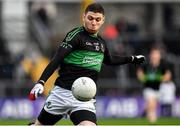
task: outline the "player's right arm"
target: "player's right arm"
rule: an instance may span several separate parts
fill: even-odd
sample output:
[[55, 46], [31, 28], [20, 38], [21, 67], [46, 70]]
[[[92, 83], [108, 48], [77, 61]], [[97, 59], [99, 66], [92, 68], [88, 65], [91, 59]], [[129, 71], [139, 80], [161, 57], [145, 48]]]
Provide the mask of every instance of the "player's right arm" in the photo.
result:
[[44, 70], [38, 81], [37, 81], [35, 85], [31, 91], [29, 97], [31, 100], [35, 100], [38, 96], [38, 94], [42, 94], [44, 90], [44, 89], [43, 85], [59, 66], [63, 61], [65, 57], [79, 46], [79, 41], [78, 34], [77, 34], [70, 32], [66, 35], [66, 36], [62, 43], [60, 45], [58, 49], [53, 57], [47, 66]]
[[146, 77], [144, 71], [140, 66], [137, 70], [136, 75], [137, 73], [137, 77], [140, 82], [145, 83], [146, 79]]

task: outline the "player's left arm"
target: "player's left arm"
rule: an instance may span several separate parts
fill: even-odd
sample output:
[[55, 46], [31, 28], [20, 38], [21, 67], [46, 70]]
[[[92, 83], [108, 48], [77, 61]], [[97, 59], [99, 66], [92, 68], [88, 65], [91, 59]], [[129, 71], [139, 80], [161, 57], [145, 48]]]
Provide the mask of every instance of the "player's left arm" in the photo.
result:
[[163, 82], [167, 82], [171, 80], [171, 77], [172, 75], [170, 70], [166, 70], [165, 74], [163, 76], [162, 80]]
[[165, 72], [162, 77], [162, 82], [166, 82], [171, 81], [172, 77], [172, 74], [170, 69], [166, 69]]
[[111, 55], [107, 47], [105, 47], [104, 59], [103, 63], [105, 63], [107, 65], [120, 65], [130, 63], [137, 64], [137, 65], [141, 64], [145, 62], [145, 57], [143, 55], [131, 56], [123, 56], [115, 55]]
[[163, 68], [163, 73], [164, 73], [162, 77], [162, 82], [166, 82], [171, 81], [172, 77], [172, 72], [170, 66], [171, 65], [166, 62], [162, 63], [164, 64], [161, 64]]

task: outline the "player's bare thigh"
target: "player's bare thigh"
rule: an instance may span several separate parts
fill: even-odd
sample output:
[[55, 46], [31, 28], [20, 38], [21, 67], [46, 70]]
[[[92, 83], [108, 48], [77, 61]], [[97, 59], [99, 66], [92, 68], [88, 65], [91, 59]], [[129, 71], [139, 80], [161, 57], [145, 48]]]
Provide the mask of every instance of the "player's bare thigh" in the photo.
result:
[[[96, 124], [90, 121], [84, 121], [80, 122], [77, 126], [96, 126]], [[33, 123], [31, 126], [41, 126], [42, 125], [37, 119], [34, 125]]]
[[96, 124], [90, 121], [83, 121], [79, 123], [78, 126], [96, 126]]
[[31, 126], [42, 126], [42, 124], [36, 119], [35, 123], [30, 125]]

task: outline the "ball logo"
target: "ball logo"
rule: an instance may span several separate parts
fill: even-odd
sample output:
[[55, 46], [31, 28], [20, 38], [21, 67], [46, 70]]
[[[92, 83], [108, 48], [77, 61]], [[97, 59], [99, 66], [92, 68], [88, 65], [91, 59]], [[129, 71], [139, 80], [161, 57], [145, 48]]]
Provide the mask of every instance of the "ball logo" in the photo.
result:
[[81, 77], [77, 79], [73, 82], [72, 88], [71, 90], [73, 95], [77, 100], [84, 101], [88, 101], [94, 98], [96, 94], [96, 89], [97, 91], [96, 86], [95, 82], [91, 79], [92, 78], [87, 77]]
[[84, 79], [82, 79], [82, 84], [85, 85], [86, 84], [86, 80]]

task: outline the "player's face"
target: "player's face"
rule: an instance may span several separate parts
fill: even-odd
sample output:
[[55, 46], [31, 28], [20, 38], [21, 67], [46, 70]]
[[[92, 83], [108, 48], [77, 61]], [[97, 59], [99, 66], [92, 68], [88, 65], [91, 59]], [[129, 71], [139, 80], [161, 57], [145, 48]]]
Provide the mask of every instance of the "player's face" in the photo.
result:
[[97, 33], [104, 22], [105, 18], [103, 14], [99, 13], [95, 13], [90, 11], [86, 13], [83, 18], [84, 24], [84, 28], [85, 26], [86, 30], [92, 34], [96, 34]]
[[150, 60], [153, 65], [158, 65], [160, 62], [161, 58], [161, 54], [160, 50], [153, 50], [152, 52], [151, 50], [150, 56]]

